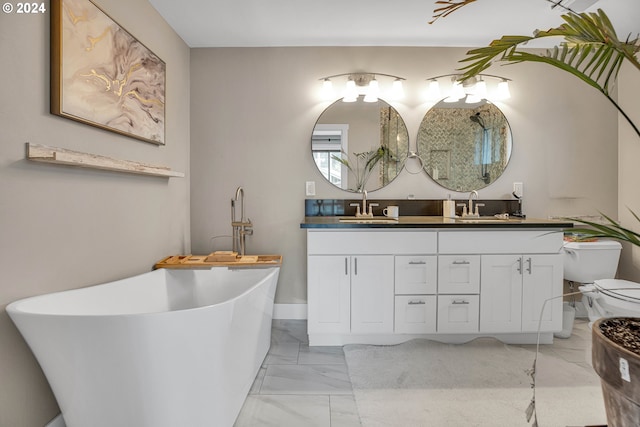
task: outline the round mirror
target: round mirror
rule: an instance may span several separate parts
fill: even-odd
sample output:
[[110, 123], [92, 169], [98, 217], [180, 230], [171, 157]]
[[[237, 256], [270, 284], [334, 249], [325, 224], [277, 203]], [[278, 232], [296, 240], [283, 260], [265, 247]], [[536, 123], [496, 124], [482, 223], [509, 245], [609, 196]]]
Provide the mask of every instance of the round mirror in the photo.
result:
[[325, 110], [318, 119], [312, 133], [311, 150], [316, 165], [324, 177], [337, 187], [352, 192], [373, 191], [388, 185], [400, 172], [408, 155], [409, 141], [407, 129], [404, 122], [396, 110], [384, 101], [366, 102], [361, 95], [355, 102], [336, 101]]
[[425, 170], [432, 179], [445, 188], [456, 191], [467, 192], [483, 188], [494, 182], [504, 171], [510, 158], [512, 147], [512, 135], [507, 119], [498, 107], [486, 100], [471, 104], [464, 103], [464, 98], [458, 102], [452, 103], [441, 101], [427, 112], [420, 125], [417, 138], [417, 149]]

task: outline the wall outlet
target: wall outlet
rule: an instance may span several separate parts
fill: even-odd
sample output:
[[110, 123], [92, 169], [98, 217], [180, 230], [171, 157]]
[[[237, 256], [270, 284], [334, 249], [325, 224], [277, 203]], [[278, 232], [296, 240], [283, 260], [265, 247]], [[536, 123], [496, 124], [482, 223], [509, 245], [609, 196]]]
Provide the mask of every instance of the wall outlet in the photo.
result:
[[514, 182], [513, 185], [513, 193], [516, 197], [521, 198], [523, 197], [523, 183], [521, 182]]
[[313, 181], [307, 181], [306, 184], [306, 196], [314, 196], [316, 195], [315, 182]]

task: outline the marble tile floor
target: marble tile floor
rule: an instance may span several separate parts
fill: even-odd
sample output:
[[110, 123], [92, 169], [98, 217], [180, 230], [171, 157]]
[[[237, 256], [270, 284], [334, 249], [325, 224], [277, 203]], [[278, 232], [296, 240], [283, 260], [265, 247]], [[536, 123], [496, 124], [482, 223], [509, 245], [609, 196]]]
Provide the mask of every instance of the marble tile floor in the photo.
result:
[[[272, 330], [272, 345], [234, 426], [239, 427], [257, 426], [262, 427], [349, 427], [362, 426], [354, 398], [342, 347], [309, 347], [306, 331], [306, 320], [274, 320]], [[584, 367], [591, 367], [591, 332], [586, 319], [576, 319], [571, 337], [567, 339], [556, 338], [553, 345], [540, 345], [540, 352], [555, 356]], [[525, 345], [524, 348], [535, 348], [535, 345]]]
[[309, 347], [308, 342], [306, 320], [273, 320], [271, 347], [234, 426], [239, 427], [258, 426], [263, 427], [355, 427], [361, 425], [351, 386], [343, 351], [341, 347]]

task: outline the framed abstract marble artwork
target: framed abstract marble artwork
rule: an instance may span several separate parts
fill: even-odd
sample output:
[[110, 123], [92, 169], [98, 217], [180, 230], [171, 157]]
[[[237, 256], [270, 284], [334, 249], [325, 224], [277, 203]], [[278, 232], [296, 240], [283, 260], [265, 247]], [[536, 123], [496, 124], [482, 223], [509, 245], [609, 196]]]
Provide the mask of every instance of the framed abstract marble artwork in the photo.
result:
[[89, 0], [51, 0], [51, 113], [97, 127], [158, 145], [165, 145], [165, 92], [166, 64], [157, 56]]

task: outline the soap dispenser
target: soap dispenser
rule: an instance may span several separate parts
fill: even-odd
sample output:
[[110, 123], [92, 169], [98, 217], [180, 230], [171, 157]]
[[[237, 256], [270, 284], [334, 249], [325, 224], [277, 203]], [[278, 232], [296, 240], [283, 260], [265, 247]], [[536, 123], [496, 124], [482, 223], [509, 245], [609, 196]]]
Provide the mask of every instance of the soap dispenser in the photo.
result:
[[456, 217], [455, 208], [455, 203], [451, 198], [451, 194], [448, 194], [448, 199], [443, 201], [443, 217], [454, 218]]

